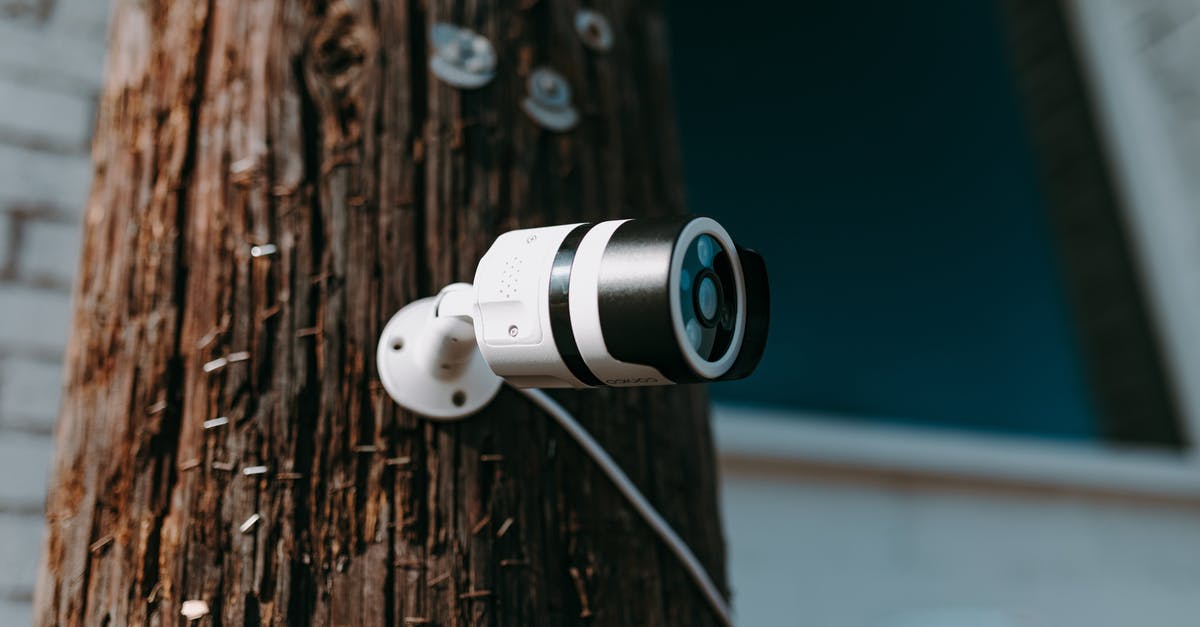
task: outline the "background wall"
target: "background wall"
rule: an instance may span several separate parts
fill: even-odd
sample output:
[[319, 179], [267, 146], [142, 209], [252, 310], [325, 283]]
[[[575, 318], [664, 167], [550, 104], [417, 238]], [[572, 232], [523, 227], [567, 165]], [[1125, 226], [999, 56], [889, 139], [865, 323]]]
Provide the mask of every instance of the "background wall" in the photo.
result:
[[104, 56], [108, 1], [104, 0], [0, 0], [0, 626], [28, 625], [33, 582], [40, 552], [44, 495], [60, 386], [61, 354], [66, 344], [70, 306], [70, 291], [80, 248], [80, 220], [90, 181], [89, 141]]
[[1200, 614], [1200, 514], [1196, 507], [1154, 506], [1057, 496], [910, 488], [887, 483], [836, 482], [803, 476], [726, 472], [722, 484], [737, 616], [740, 625], [829, 627], [1181, 627], [1195, 625]]

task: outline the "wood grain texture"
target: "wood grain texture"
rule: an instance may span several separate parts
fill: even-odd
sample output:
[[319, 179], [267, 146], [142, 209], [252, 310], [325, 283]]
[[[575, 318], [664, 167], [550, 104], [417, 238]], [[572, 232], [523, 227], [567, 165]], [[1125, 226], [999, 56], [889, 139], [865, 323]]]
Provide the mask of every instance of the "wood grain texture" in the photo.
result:
[[[181, 602], [202, 599], [212, 608], [200, 625], [715, 625], [691, 581], [591, 461], [544, 416], [507, 390], [483, 413], [458, 424], [430, 424], [398, 409], [375, 381], [374, 347], [380, 328], [401, 305], [456, 280], [470, 280], [476, 262], [496, 234], [509, 228], [685, 211], [667, 82], [664, 21], [657, 4], [612, 0], [589, 5], [611, 17], [617, 44], [607, 55], [586, 51], [572, 31], [577, 2], [205, 0], [120, 0], [115, 9], [110, 56], [94, 146], [96, 178], [86, 214], [86, 237], [48, 513], [49, 535], [34, 606], [40, 625], [182, 624]], [[705, 393], [701, 387], [559, 393], [687, 540], [720, 582], [724, 561]], [[428, 75], [426, 31], [437, 20], [470, 26], [494, 41], [500, 62], [495, 82], [472, 93], [452, 89]], [[571, 80], [583, 119], [575, 131], [559, 135], [537, 128], [518, 107], [531, 68], [550, 64]], [[275, 255], [251, 258], [251, 245], [276, 244]], [[238, 527], [256, 512], [263, 518], [244, 534]], [[205, 430], [203, 422], [223, 415], [230, 423]], [[244, 467], [266, 465], [266, 474], [246, 476]]]

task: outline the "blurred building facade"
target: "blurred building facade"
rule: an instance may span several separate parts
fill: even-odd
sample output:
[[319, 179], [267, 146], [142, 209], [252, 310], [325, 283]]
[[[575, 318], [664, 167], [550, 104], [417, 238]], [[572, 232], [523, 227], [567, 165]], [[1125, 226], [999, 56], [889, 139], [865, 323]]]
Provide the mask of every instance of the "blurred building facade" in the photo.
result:
[[0, 625], [28, 625], [33, 584], [41, 548], [44, 495], [60, 389], [61, 356], [67, 340], [71, 287], [80, 249], [80, 222], [90, 179], [89, 143], [104, 57], [108, 2], [104, 0], [0, 0]]
[[[721, 400], [715, 424], [722, 454], [723, 500], [735, 602], [741, 624], [858, 627], [1043, 625], [1048, 626], [1193, 625], [1200, 614], [1200, 472], [1190, 438], [1171, 449], [1125, 449], [1120, 441], [1058, 441], [890, 424], [784, 406], [758, 407], [752, 391]], [[26, 625], [40, 546], [43, 494], [60, 389], [61, 354], [67, 340], [71, 284], [78, 260], [81, 215], [90, 176], [88, 142], [104, 57], [107, 4], [105, 0], [0, 0], [0, 625]], [[1194, 269], [1200, 269], [1200, 213], [1192, 155], [1200, 148], [1200, 136], [1194, 132], [1200, 79], [1191, 72], [1200, 44], [1200, 0], [1073, 0], [1062, 5], [1079, 34], [1073, 43], [1084, 62], [1096, 123], [1112, 174], [1113, 204], [1127, 228], [1133, 266], [1143, 274], [1151, 325], [1162, 340], [1164, 369], [1177, 381], [1194, 373], [1200, 350], [1188, 320], [1200, 319]], [[1175, 409], [1161, 410], [1186, 434], [1197, 426], [1194, 390], [1176, 384]], [[1045, 57], [1037, 46], [1025, 59], [1026, 90], [1037, 92]], [[1027, 44], [1045, 36], [1035, 19], [1013, 33]], [[1055, 146], [1055, 116], [1070, 115], [1052, 107], [1044, 113]], [[999, 2], [1010, 17], [1028, 2]]]
[[[714, 390], [735, 603], [744, 625], [890, 626], [1192, 626], [1200, 616], [1200, 324], [1200, 195], [1198, 191], [1200, 3], [1193, 0], [1099, 0], [894, 3], [870, 0], [841, 5], [796, 3], [767, 23], [755, 15], [735, 17], [701, 1], [679, 5], [674, 29], [685, 165], [692, 208], [732, 222], [729, 229], [763, 252], [773, 273], [773, 342], [756, 377]], [[700, 99], [726, 73], [735, 77], [712, 103]], [[758, 99], [736, 85], [771, 86]]]

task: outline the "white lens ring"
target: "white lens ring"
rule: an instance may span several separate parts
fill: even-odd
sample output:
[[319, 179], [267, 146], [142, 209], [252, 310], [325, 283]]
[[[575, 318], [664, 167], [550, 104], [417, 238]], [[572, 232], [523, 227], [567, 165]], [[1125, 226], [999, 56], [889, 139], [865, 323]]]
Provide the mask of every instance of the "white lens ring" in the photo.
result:
[[[746, 313], [746, 299], [743, 273], [733, 240], [721, 225], [710, 218], [700, 217], [686, 224], [677, 239], [672, 258], [669, 279], [670, 305], [672, 322], [678, 346], [689, 366], [698, 374], [708, 379], [715, 379], [725, 374], [733, 365], [740, 351], [745, 329]], [[681, 298], [681, 274], [684, 260], [693, 240], [706, 234], [717, 240], [730, 257], [735, 282], [737, 310], [732, 339], [724, 354], [716, 362], [705, 359], [693, 345], [684, 322]]]

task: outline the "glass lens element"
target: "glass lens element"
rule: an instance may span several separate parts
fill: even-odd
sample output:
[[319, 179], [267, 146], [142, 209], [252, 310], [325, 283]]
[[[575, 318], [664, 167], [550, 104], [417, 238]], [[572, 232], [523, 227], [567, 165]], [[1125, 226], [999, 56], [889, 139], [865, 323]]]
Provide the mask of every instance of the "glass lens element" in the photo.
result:
[[692, 350], [704, 360], [713, 361], [720, 359], [729, 346], [733, 333], [731, 324], [722, 321], [735, 319], [738, 307], [731, 256], [718, 239], [707, 233], [702, 233], [686, 242], [680, 242], [685, 248], [679, 273], [678, 299], [681, 306], [679, 322], [682, 326], [681, 349]]
[[687, 321], [686, 328], [685, 328], [689, 343], [691, 344], [694, 349], [699, 350], [703, 341], [703, 332], [700, 324], [695, 318]]
[[712, 264], [718, 245], [710, 235], [701, 235], [697, 240], [697, 252], [701, 265], [706, 268], [711, 268]]
[[697, 296], [697, 302], [700, 316], [707, 321], [713, 321], [717, 314], [718, 304], [718, 295], [716, 285], [711, 275], [702, 278], [699, 285]]

